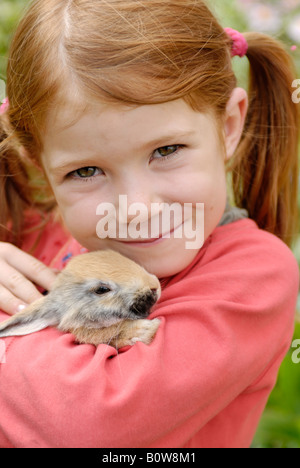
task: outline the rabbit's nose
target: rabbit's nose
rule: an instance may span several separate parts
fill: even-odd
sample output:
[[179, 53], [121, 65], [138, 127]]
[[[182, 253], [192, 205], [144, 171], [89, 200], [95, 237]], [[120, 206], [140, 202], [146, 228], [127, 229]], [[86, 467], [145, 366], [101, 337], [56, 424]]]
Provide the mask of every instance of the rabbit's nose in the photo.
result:
[[130, 312], [131, 312], [140, 317], [147, 317], [150, 313], [151, 307], [155, 304], [158, 299], [158, 293], [157, 289], [152, 289], [146, 293], [142, 294], [136, 298], [130, 308]]

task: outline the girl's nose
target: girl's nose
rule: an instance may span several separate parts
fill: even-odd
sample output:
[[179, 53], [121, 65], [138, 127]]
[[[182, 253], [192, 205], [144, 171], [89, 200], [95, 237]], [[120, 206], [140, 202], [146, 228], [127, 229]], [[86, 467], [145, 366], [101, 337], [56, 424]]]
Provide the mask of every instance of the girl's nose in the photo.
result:
[[155, 210], [158, 211], [157, 204], [162, 202], [156, 193], [155, 185], [148, 180], [136, 178], [131, 178], [127, 183], [118, 188], [118, 194], [116, 206], [119, 217], [119, 223], [127, 223], [139, 216], [140, 222], [147, 222], [151, 217], [151, 212], [155, 214]]
[[152, 206], [151, 197], [146, 194], [135, 193], [128, 196], [127, 194], [119, 195], [118, 208], [117, 212], [119, 216], [119, 223], [127, 224], [138, 217], [140, 223], [147, 222], [151, 218], [151, 214], [153, 211]]

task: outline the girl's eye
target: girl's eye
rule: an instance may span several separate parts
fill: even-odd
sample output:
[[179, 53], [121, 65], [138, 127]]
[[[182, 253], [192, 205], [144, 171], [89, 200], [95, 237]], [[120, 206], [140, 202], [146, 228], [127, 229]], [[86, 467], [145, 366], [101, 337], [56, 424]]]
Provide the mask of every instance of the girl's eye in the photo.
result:
[[97, 175], [98, 175], [98, 173], [99, 169], [95, 167], [83, 167], [85, 168], [81, 168], [69, 174], [73, 177], [75, 178], [86, 179], [91, 178]]
[[154, 159], [167, 159], [178, 153], [178, 152], [182, 147], [182, 145], [170, 145], [172, 146], [167, 146], [159, 148], [154, 152], [154, 155], [157, 154], [161, 157], [159, 157]]

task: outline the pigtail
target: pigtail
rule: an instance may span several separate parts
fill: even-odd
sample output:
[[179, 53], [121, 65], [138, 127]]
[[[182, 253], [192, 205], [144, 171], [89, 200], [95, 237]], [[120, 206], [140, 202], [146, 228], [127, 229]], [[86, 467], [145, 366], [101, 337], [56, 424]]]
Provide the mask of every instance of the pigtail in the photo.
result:
[[298, 230], [298, 148], [299, 128], [299, 110], [292, 100], [292, 84], [296, 76], [291, 58], [279, 41], [265, 35], [257, 33], [244, 33], [249, 46], [247, 54], [250, 64], [249, 91], [249, 109], [242, 138], [232, 168], [232, 175], [234, 195], [237, 206], [247, 209], [251, 218], [255, 220], [260, 228], [264, 229], [276, 235], [290, 246]]
[[17, 150], [12, 144], [5, 127], [5, 117], [0, 115], [0, 198], [1, 202], [0, 219], [0, 241], [4, 241], [19, 244], [20, 240], [19, 236], [13, 233], [20, 233], [23, 219], [24, 208], [28, 203], [28, 192], [25, 194], [21, 187], [28, 186], [28, 180], [27, 175], [18, 158]]
[[21, 246], [24, 233], [24, 221], [26, 209], [36, 208], [40, 213], [49, 211], [54, 206], [53, 201], [49, 203], [47, 200], [43, 201], [38, 200], [35, 187], [30, 178], [28, 170], [28, 166], [21, 153], [20, 146], [15, 143], [13, 137], [9, 135], [7, 119], [7, 115], [0, 115], [0, 241], [5, 242], [9, 242], [19, 247]]

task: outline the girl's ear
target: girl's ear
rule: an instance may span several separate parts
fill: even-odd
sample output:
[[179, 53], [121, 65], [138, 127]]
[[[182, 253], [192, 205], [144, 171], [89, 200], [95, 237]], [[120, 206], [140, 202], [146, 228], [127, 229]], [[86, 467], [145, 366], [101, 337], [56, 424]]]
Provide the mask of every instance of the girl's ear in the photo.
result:
[[56, 325], [57, 321], [55, 317], [49, 312], [45, 306], [46, 297], [42, 297], [30, 305], [23, 311], [13, 316], [4, 322], [0, 323], [0, 338], [11, 336], [21, 336], [30, 334], [39, 331], [52, 325]]
[[225, 137], [226, 159], [228, 159], [232, 157], [237, 147], [242, 135], [247, 114], [248, 108], [248, 97], [247, 93], [244, 89], [240, 88], [235, 88], [227, 105], [226, 111], [225, 126]]

